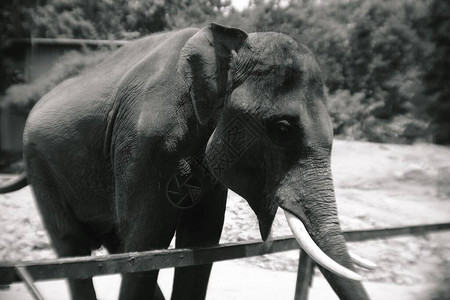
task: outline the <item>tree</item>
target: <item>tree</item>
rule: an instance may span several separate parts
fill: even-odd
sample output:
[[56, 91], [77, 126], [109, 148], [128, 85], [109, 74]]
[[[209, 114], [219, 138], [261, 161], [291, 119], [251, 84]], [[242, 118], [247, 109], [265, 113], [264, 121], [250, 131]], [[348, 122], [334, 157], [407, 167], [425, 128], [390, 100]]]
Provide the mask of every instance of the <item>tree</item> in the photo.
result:
[[182, 0], [178, 1], [170, 0], [166, 2], [167, 17], [169, 28], [184, 28], [194, 26], [201, 27], [221, 17], [226, 12], [231, 12], [231, 0], [215, 0], [211, 1], [205, 0]]
[[435, 142], [441, 144], [450, 144], [450, 3], [445, 0], [433, 0], [429, 8], [429, 25], [432, 29], [432, 36], [431, 38], [434, 43], [435, 47], [434, 51], [431, 56], [432, 61], [431, 65], [425, 77], [425, 81], [427, 85], [427, 93], [431, 99], [431, 103], [428, 110], [432, 118], [433, 137]]
[[9, 85], [22, 82], [22, 75], [18, 69], [13, 63], [12, 61], [5, 57], [4, 52], [8, 42], [11, 38], [20, 37], [27, 37], [31, 34], [29, 33], [28, 14], [28, 10], [35, 5], [35, 0], [4, 0], [0, 2], [0, 51], [2, 51], [2, 55], [0, 57], [0, 93], [4, 92]]
[[36, 37], [45, 37], [54, 38], [58, 37], [75, 38], [106, 39], [115, 39], [132, 38], [163, 30], [167, 28], [165, 5], [165, 1], [152, 1], [148, 0], [144, 1], [128, 0], [102, 1], [82, 0], [48, 0], [46, 4], [37, 6], [30, 14], [33, 23], [32, 30], [32, 35]]
[[419, 92], [422, 86], [421, 73], [422, 66], [421, 62], [425, 60], [427, 42], [420, 38], [419, 34], [412, 24], [422, 17], [423, 3], [408, 1], [391, 2], [380, 0], [381, 1], [366, 2], [366, 7], [356, 19], [350, 34], [349, 40], [351, 52], [348, 58], [348, 77], [349, 87], [352, 92], [364, 92], [367, 96], [367, 101], [379, 103], [378, 108], [374, 113], [378, 118], [389, 119], [397, 115], [409, 112], [412, 105], [411, 101], [415, 94]]
[[129, 39], [144, 36], [152, 33], [175, 28], [203, 25], [215, 19], [227, 10], [231, 4], [231, 0], [216, 0], [212, 1], [202, 0], [183, 0], [179, 1], [169, 0], [125, 0], [103, 1], [81, 0], [49, 0], [43, 5], [39, 5], [31, 12], [32, 25], [32, 35], [36, 37], [58, 37], [104, 39]]

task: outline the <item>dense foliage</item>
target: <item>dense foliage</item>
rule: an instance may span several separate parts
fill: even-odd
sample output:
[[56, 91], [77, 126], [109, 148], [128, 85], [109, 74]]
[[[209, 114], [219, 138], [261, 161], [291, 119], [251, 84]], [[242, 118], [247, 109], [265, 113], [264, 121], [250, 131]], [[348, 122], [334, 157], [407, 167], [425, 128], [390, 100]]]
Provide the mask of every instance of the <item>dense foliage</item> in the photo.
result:
[[[431, 136], [429, 125], [432, 115], [426, 112], [432, 100], [426, 92], [427, 84], [423, 77], [430, 63], [435, 43], [431, 38], [430, 21], [433, 17], [430, 11], [430, 1], [399, 0], [395, 1], [377, 0], [355, 0], [351, 1], [323, 1], [315, 6], [312, 0], [306, 6], [304, 1], [290, 1], [288, 6], [281, 5], [276, 1], [262, 3], [256, 1], [256, 6], [240, 14], [244, 18], [230, 17], [232, 25], [236, 23], [250, 31], [263, 31], [270, 30], [284, 32], [310, 47], [316, 54], [323, 70], [328, 91], [329, 107], [336, 135], [379, 142], [412, 142], [416, 140], [429, 140]], [[434, 67], [429, 71], [434, 73]]]
[[[445, 0], [335, 0], [309, 1], [252, 0], [250, 6], [242, 12], [232, 8], [230, 0], [153, 0], [104, 0], [100, 1], [84, 0], [41, 0], [31, 2], [26, 0], [11, 0], [3, 4], [1, 28], [2, 39], [15, 36], [87, 38], [96, 39], [131, 39], [159, 31], [190, 26], [201, 26], [212, 21], [242, 28], [249, 32], [260, 31], [274, 31], [286, 33], [298, 41], [307, 45], [316, 53], [324, 73], [331, 114], [337, 135], [380, 142], [412, 142], [418, 140], [432, 140], [445, 144], [450, 143], [450, 3]], [[14, 102], [10, 87], [6, 92], [9, 101]]]
[[429, 61], [429, 67], [426, 73], [425, 80], [427, 84], [427, 93], [431, 100], [431, 104], [427, 109], [432, 118], [432, 129], [434, 136], [434, 140], [439, 143], [450, 144], [450, 1], [433, 1], [430, 7], [430, 17], [427, 24], [431, 29], [431, 40], [435, 47]]

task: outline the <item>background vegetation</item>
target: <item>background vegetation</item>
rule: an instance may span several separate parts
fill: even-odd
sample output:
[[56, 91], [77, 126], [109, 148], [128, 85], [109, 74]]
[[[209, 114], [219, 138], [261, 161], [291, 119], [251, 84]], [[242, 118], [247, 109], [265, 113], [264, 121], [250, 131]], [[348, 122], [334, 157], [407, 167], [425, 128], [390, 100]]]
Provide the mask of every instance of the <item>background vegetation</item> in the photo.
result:
[[[442, 144], [450, 144], [450, 2], [446, 0], [304, 0], [276, 1], [252, 0], [249, 7], [243, 11], [238, 11], [233, 8], [230, 0], [153, 0], [11, 0], [1, 2], [0, 47], [8, 38], [29, 36], [54, 38], [58, 37], [100, 39], [133, 39], [155, 32], [193, 26], [202, 26], [212, 21], [242, 28], [248, 32], [261, 31], [274, 31], [286, 33], [298, 41], [307, 45], [315, 52], [324, 72], [330, 110], [336, 135], [356, 139], [383, 142], [410, 143], [416, 141], [432, 141]], [[38, 82], [24, 84], [8, 60], [2, 57], [0, 69], [2, 101], [6, 101], [26, 113], [38, 98], [62, 80], [81, 71], [83, 67], [101, 59], [102, 55], [72, 55], [63, 66], [56, 67], [51, 78]]]

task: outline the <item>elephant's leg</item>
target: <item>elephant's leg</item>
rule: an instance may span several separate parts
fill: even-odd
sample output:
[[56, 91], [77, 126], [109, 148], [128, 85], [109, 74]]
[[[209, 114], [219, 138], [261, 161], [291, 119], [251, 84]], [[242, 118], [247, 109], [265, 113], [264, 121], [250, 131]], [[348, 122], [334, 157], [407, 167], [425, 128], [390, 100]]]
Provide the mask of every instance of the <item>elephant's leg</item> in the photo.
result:
[[[91, 254], [91, 249], [88, 237], [80, 223], [68, 208], [66, 200], [57, 188], [62, 188], [52, 178], [50, 173], [43, 170], [38, 175], [30, 176], [32, 186], [36, 201], [42, 216], [43, 222], [49, 234], [54, 249], [59, 257], [87, 256]], [[72, 299], [76, 300], [79, 299], [97, 299], [91, 277], [86, 279], [72, 279], [68, 280]]]
[[[104, 236], [102, 240], [103, 245], [107, 250], [110, 254], [116, 254], [122, 252], [120, 247], [119, 238], [116, 232], [114, 231]], [[164, 296], [161, 290], [158, 285], [156, 285], [154, 295], [154, 299], [164, 299]]]
[[[119, 299], [145, 299], [164, 300], [165, 298], [160, 288], [157, 283], [158, 271], [153, 271], [151, 272], [144, 272], [125, 274], [122, 275], [122, 287], [121, 287]], [[154, 294], [153, 298], [149, 297], [149, 295]]]
[[[217, 184], [215, 188], [206, 192], [198, 205], [181, 213], [176, 235], [176, 248], [197, 247], [203, 247], [216, 245], [219, 241], [223, 225], [225, 209], [226, 205], [227, 189], [221, 185]], [[189, 267], [176, 268], [175, 273], [172, 296], [172, 300], [183, 299], [205, 299], [212, 264]]]
[[[162, 249], [168, 247], [176, 229], [177, 212], [170, 205], [168, 201], [150, 192], [144, 192], [139, 195], [131, 195], [125, 199], [119, 204], [118, 211], [122, 212], [121, 219], [121, 235], [124, 240], [124, 252], [146, 251], [154, 249]], [[146, 272], [131, 273], [122, 275], [122, 284], [120, 292], [120, 299], [152, 299], [151, 295], [153, 295], [153, 299], [164, 299], [161, 291], [157, 283], [158, 271], [150, 271]]]
[[[119, 299], [153, 299], [158, 300], [165, 299], [157, 282], [159, 271], [149, 271], [147, 272], [141, 272], [125, 274], [122, 275], [122, 284]], [[147, 251], [153, 249], [162, 249], [168, 247], [175, 231], [175, 226], [173, 226], [172, 233], [167, 235], [167, 237], [163, 240], [159, 240], [151, 236], [143, 235], [142, 232], [133, 234], [140, 243], [130, 243], [125, 248], [125, 252]], [[159, 229], [153, 227], [154, 231]], [[153, 298], [148, 296], [154, 294]]]

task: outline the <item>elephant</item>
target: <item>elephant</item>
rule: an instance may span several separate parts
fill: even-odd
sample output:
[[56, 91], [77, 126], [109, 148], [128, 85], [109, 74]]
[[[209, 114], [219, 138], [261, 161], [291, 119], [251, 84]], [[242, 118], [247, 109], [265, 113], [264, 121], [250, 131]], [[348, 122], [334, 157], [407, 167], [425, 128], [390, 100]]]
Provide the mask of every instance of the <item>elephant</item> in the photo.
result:
[[[257, 216], [261, 236], [264, 241], [270, 240], [272, 224], [278, 207], [283, 210], [294, 235], [300, 244], [316, 263], [340, 299], [369, 299], [368, 295], [354, 266], [354, 260], [349, 252], [339, 223], [330, 163], [333, 137], [333, 127], [327, 110], [320, 67], [311, 50], [284, 34], [272, 32], [247, 33], [240, 29], [212, 23], [201, 29], [191, 28], [152, 35], [126, 44], [93, 69], [60, 84], [40, 100], [31, 111], [24, 130], [23, 146], [26, 175], [12, 183], [16, 188], [30, 184], [43, 221], [58, 257], [91, 255], [91, 250], [103, 246], [111, 253], [118, 253], [167, 248], [176, 232], [176, 248], [203, 247], [218, 244], [223, 225], [228, 188], [243, 197]], [[171, 299], [205, 299], [212, 264], [190, 267], [176, 268]], [[164, 298], [157, 284], [158, 271], [122, 274], [120, 299], [159, 299]], [[68, 281], [72, 299], [96, 299], [91, 278]], [[0, 191], [10, 191], [6, 185]]]

